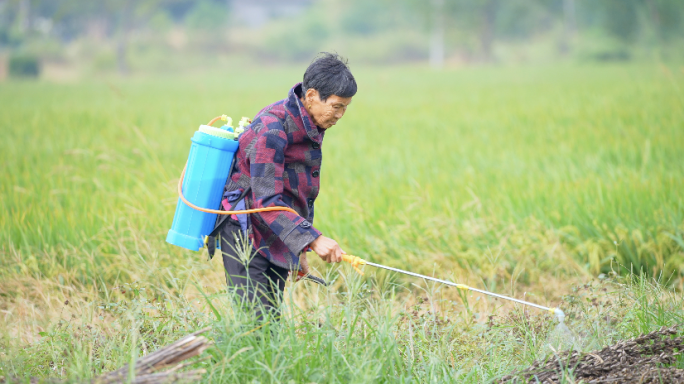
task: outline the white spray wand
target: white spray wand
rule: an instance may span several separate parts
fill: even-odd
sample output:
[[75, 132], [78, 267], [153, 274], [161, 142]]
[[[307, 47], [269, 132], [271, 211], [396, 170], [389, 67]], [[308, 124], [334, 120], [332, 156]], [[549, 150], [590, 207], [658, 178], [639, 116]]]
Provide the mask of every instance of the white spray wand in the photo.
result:
[[471, 287], [467, 285], [455, 283], [440, 279], [407, 271], [370, 262], [355, 256], [347, 255], [343, 255], [343, 260], [349, 262], [352, 266], [359, 274], [363, 275], [363, 271], [358, 268], [362, 265], [367, 265], [392, 271], [428, 280], [455, 287], [462, 290], [467, 290], [503, 299], [538, 308], [550, 312], [556, 316], [560, 323], [564, 323], [565, 313], [559, 308], [551, 308], [525, 301], [486, 291]]

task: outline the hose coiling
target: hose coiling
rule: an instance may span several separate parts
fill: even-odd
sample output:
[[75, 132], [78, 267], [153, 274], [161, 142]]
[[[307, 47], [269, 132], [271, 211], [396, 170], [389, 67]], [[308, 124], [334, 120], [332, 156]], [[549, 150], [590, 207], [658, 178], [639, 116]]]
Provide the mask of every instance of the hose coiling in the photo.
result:
[[[194, 209], [206, 213], [223, 215], [242, 214], [249, 214], [261, 212], [278, 211], [287, 211], [299, 215], [294, 209], [287, 207], [280, 207], [280, 206], [260, 208], [245, 210], [226, 211], [210, 209], [199, 207], [193, 204], [186, 199], [182, 192], [184, 178], [187, 167], [187, 161], [180, 176], [177, 188], [178, 194], [180, 198], [185, 204]], [[222, 120], [227, 121], [228, 119], [227, 115], [222, 115], [211, 120], [207, 125], [211, 126], [213, 124], [217, 121]]]

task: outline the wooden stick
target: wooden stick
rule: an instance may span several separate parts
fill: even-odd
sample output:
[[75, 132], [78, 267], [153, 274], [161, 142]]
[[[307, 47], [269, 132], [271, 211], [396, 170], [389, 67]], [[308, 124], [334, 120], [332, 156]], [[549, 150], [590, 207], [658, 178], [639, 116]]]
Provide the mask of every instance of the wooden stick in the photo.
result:
[[[135, 378], [131, 383], [140, 384], [156, 384], [181, 381], [187, 382], [198, 381], [206, 370], [200, 369], [182, 372], [177, 371], [191, 364], [179, 364], [183, 361], [199, 355], [212, 345], [204, 336], [198, 336], [212, 329], [208, 327], [191, 334], [136, 361], [134, 368]], [[110, 384], [123, 383], [128, 379], [129, 371], [128, 364], [119, 369], [102, 375], [92, 380], [92, 384]], [[167, 368], [171, 368], [165, 372], [158, 372]]]

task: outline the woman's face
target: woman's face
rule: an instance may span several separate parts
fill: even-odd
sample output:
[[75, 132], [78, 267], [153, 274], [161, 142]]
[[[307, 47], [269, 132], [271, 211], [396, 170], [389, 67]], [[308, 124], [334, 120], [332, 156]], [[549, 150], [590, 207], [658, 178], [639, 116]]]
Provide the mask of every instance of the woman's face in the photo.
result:
[[334, 95], [329, 96], [325, 102], [320, 99], [318, 91], [310, 88], [307, 91], [303, 101], [306, 108], [314, 123], [319, 127], [323, 129], [328, 129], [337, 123], [343, 116], [348, 106], [352, 102], [352, 97], [345, 98]]

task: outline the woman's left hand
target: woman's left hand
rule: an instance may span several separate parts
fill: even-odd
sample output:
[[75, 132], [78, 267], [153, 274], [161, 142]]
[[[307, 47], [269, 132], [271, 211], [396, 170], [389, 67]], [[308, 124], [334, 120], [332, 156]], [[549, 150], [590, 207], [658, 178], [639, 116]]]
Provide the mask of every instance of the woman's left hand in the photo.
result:
[[334, 240], [322, 235], [318, 237], [310, 244], [310, 248], [321, 257], [321, 258], [328, 263], [337, 263], [342, 261], [342, 255], [346, 253], [341, 249], [338, 243]]

